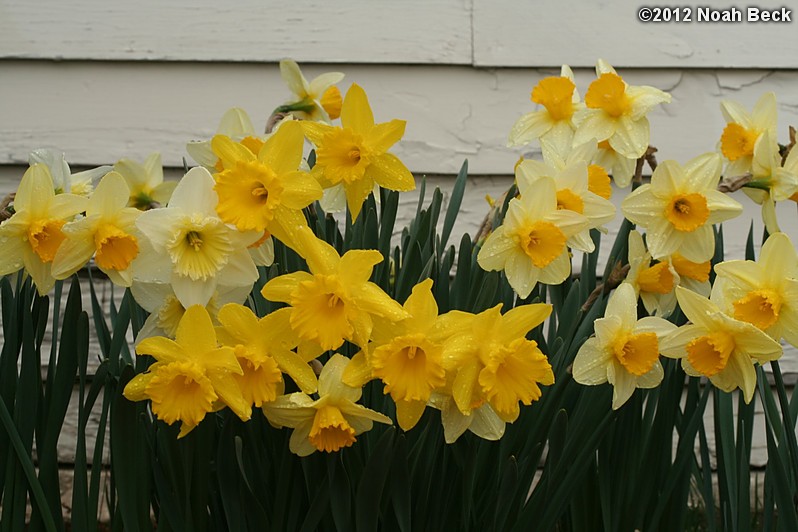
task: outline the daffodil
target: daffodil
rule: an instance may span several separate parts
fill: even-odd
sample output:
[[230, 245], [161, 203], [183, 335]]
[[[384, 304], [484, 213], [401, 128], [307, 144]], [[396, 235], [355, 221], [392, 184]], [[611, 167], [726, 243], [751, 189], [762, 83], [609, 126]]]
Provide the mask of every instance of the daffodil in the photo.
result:
[[606, 139], [598, 143], [596, 154], [593, 159], [593, 163], [604, 169], [610, 174], [614, 183], [621, 188], [625, 188], [629, 186], [633, 178], [636, 167], [637, 158], [629, 158], [616, 151]]
[[739, 320], [750, 323], [767, 333], [776, 340], [785, 339], [794, 346], [798, 347], [798, 256], [794, 247], [788, 236], [783, 233], [771, 234], [762, 247], [760, 257], [756, 262], [736, 260], [722, 262], [715, 266], [716, 277], [711, 299], [722, 309]]
[[384, 393], [390, 394], [396, 405], [398, 423], [403, 430], [410, 430], [418, 421], [423, 413], [432, 392], [446, 383], [442, 357], [443, 342], [452, 332], [438, 321], [438, 308], [431, 290], [433, 281], [428, 279], [415, 286], [403, 307], [410, 317], [396, 323], [376, 322], [372, 334], [372, 344], [353, 357], [344, 375], [344, 382], [352, 386], [361, 386], [372, 378], [379, 378], [384, 385]]
[[596, 385], [608, 382], [613, 386], [612, 409], [618, 409], [628, 400], [637, 388], [647, 389], [657, 387], [663, 379], [664, 373], [659, 359], [661, 339], [676, 329], [675, 325], [661, 318], [653, 317], [637, 318], [637, 297], [631, 284], [621, 284], [609, 299], [604, 317], [595, 321], [595, 336], [590, 338], [580, 347], [573, 364], [573, 376], [575, 381], [587, 385]]
[[131, 265], [139, 253], [139, 239], [135, 221], [142, 212], [137, 209], [128, 207], [129, 189], [123, 177], [115, 172], [109, 172], [100, 182], [88, 201], [84, 217], [65, 225], [62, 229], [66, 239], [59, 248], [52, 265], [52, 274], [57, 279], [64, 279], [83, 267], [94, 255], [96, 265], [116, 284], [122, 286], [130, 286], [132, 279]]
[[103, 166], [75, 173], [72, 173], [64, 153], [53, 150], [43, 149], [37, 149], [29, 154], [29, 165], [42, 164], [47, 166], [50, 171], [56, 195], [64, 192], [86, 197], [90, 196], [93, 190], [95, 182], [111, 170], [112, 166]]
[[[223, 135], [244, 146], [256, 155], [269, 135], [259, 135], [256, 131], [248, 114], [242, 108], [231, 108], [224, 113], [216, 130], [216, 135]], [[186, 150], [193, 160], [213, 172], [221, 172], [224, 168], [223, 162], [214, 152], [212, 148], [212, 139], [200, 141], [191, 141], [186, 144]]]
[[263, 405], [263, 412], [272, 424], [294, 428], [289, 441], [289, 447], [292, 452], [300, 456], [308, 456], [316, 451], [335, 452], [352, 445], [359, 434], [371, 430], [374, 421], [391, 425], [391, 418], [356, 403], [361, 398], [362, 390], [345, 385], [342, 381], [342, 374], [348, 362], [348, 358], [336, 353], [325, 364], [319, 377], [318, 388], [319, 398], [315, 400], [301, 392], [279, 396], [276, 400]]
[[531, 101], [542, 106], [542, 109], [523, 115], [513, 126], [509, 135], [508, 146], [520, 146], [525, 145], [536, 139], [545, 140], [560, 146], [570, 147], [576, 127], [573, 120], [576, 111], [583, 107], [579, 100], [579, 95], [574, 82], [573, 71], [566, 65], [562, 65], [560, 76], [547, 77], [538, 82], [530, 94]]
[[516, 168], [516, 182], [521, 196], [533, 196], [537, 194], [538, 184], [541, 179], [552, 178], [556, 186], [557, 209], [575, 212], [584, 216], [589, 222], [587, 226], [572, 237], [577, 246], [589, 252], [593, 251], [593, 243], [589, 233], [589, 229], [600, 228], [606, 223], [614, 219], [616, 210], [614, 205], [607, 199], [595, 193], [590, 190], [590, 174], [585, 160], [576, 160], [557, 169], [547, 161], [543, 162], [532, 160], [525, 160]]
[[[571, 145], [564, 149], [546, 140], [541, 140], [541, 146], [544, 162], [560, 172], [576, 164], [583, 163], [587, 165], [588, 177], [588, 190], [602, 198], [610, 200], [612, 193], [611, 179], [605, 168], [592, 162], [598, 152], [598, 146], [594, 139], [579, 145]], [[515, 166], [516, 172], [523, 161], [523, 157]]]
[[718, 388], [726, 392], [739, 388], [743, 393], [744, 400], [749, 404], [756, 386], [756, 374], [754, 363], [762, 364], [779, 358], [782, 354], [782, 348], [776, 341], [750, 323], [738, 320], [725, 314], [711, 300], [679, 286], [676, 290], [680, 307], [691, 323], [681, 327], [663, 339], [660, 345], [661, 354], [667, 357], [679, 359], [685, 372], [691, 376], [705, 376]]
[[669, 261], [664, 260], [651, 265], [651, 255], [648, 251], [639, 232], [634, 230], [629, 233], [628, 246], [629, 271], [623, 284], [627, 284], [633, 288], [635, 293], [642, 301], [647, 312], [651, 315], [666, 317], [675, 309], [676, 303], [675, 287], [679, 285], [680, 279], [679, 275]]
[[779, 149], [776, 145], [777, 133], [777, 114], [775, 93], [769, 92], [762, 95], [754, 107], [752, 113], [748, 113], [739, 103], [729, 100], [721, 101], [721, 111], [727, 123], [721, 136], [720, 143], [720, 151], [729, 162], [725, 175], [731, 177], [740, 176], [752, 170], [755, 147], [763, 134], [767, 132], [771, 149]]
[[371, 192], [375, 183], [386, 189], [401, 191], [412, 190], [415, 186], [413, 175], [396, 156], [386, 151], [404, 135], [405, 121], [399, 120], [376, 124], [365, 91], [354, 83], [348, 91], [343, 103], [341, 118], [342, 128], [316, 122], [303, 122], [302, 125], [306, 135], [316, 147], [316, 162], [311, 173], [325, 189], [341, 184], [344, 188], [348, 205], [353, 221], [359, 214], [363, 202]]
[[298, 339], [289, 326], [289, 309], [280, 309], [260, 319], [248, 308], [238, 304], [227, 304], [219, 310], [218, 319], [222, 325], [216, 329], [220, 343], [234, 348], [235, 355], [244, 373], [235, 377], [241, 391], [247, 401], [256, 407], [275, 400], [284, 390], [282, 373], [288, 374], [304, 393], [314, 393], [318, 387], [316, 377], [310, 366], [292, 350], [298, 343]]
[[287, 303], [291, 308], [290, 324], [301, 339], [316, 345], [323, 351], [338, 349], [346, 339], [362, 348], [367, 345], [373, 328], [373, 315], [395, 322], [408, 317], [408, 313], [375, 284], [369, 281], [374, 266], [383, 260], [381, 253], [375, 250], [349, 250], [342, 256], [329, 244], [316, 238], [306, 225], [296, 232], [297, 250], [307, 262], [310, 272], [299, 271], [273, 278], [262, 288], [262, 295], [268, 300]]
[[737, 216], [742, 210], [742, 205], [717, 189], [722, 164], [719, 154], [708, 153], [697, 157], [682, 166], [674, 161], [663, 161], [652, 174], [651, 183], [640, 186], [622, 201], [622, 210], [626, 218], [647, 230], [648, 247], [654, 259], [660, 259], [678, 252], [686, 259], [695, 262], [705, 262], [713, 256], [715, 247], [712, 224], [719, 223]]
[[571, 266], [568, 245], [589, 253], [593, 248], [593, 243], [573, 238], [589, 227], [590, 222], [584, 215], [571, 210], [559, 209], [555, 182], [551, 177], [545, 176], [536, 182], [534, 193], [524, 194], [510, 201], [504, 223], [488, 236], [477, 256], [479, 265], [484, 269], [490, 271], [504, 270], [510, 285], [521, 298], [527, 297], [538, 282], [554, 285], [563, 282], [571, 272]]
[[216, 210], [223, 221], [234, 225], [241, 231], [268, 231], [284, 241], [291, 239], [290, 235], [296, 227], [306, 224], [301, 210], [322, 196], [322, 190], [318, 183], [307, 173], [299, 170], [302, 154], [304, 138], [299, 123], [291, 122], [278, 129], [263, 145], [256, 155], [246, 147], [224, 136], [216, 135], [212, 142], [213, 149], [223, 163], [225, 170], [215, 175], [215, 189], [219, 196], [219, 203]]
[[751, 171], [752, 179], [748, 186], [744, 186], [743, 191], [757, 203], [762, 205], [762, 217], [768, 232], [772, 234], [779, 232], [779, 228], [776, 216], [775, 203], [798, 196], [798, 150], [791, 150], [782, 166], [782, 158], [779, 152], [778, 145], [771, 141], [769, 131], [765, 130], [759, 137], [755, 144]]
[[480, 438], [491, 441], [499, 440], [504, 434], [506, 427], [506, 423], [495, 411], [489, 402], [484, 403], [465, 414], [458, 407], [451, 393], [451, 383], [447, 387], [448, 393], [434, 392], [431, 396], [429, 404], [441, 412], [441, 421], [444, 431], [444, 439], [447, 444], [452, 444], [467, 430], [471, 432]]
[[281, 112], [289, 112], [304, 120], [328, 122], [339, 117], [341, 113], [341, 96], [336, 84], [343, 80], [345, 74], [338, 72], [330, 72], [321, 74], [308, 83], [296, 62], [290, 59], [280, 60], [280, 69], [283, 80], [294, 95], [295, 99], [276, 109]]
[[197, 167], [190, 170], [178, 184], [167, 207], [144, 212], [137, 220], [137, 227], [152, 245], [152, 252], [142, 252], [134, 271], [134, 277], [144, 281], [167, 283], [171, 284], [177, 298], [184, 308], [194, 305], [206, 305], [220, 284], [236, 286], [251, 286], [258, 277], [258, 271], [246, 247], [258, 240], [263, 235], [256, 232], [241, 233], [227, 226], [216, 214], [218, 198], [213, 188], [214, 182], [209, 172], [203, 167]]
[[177, 181], [164, 181], [163, 170], [160, 153], [155, 152], [148, 156], [143, 164], [129, 159], [121, 159], [114, 165], [113, 169], [120, 174], [126, 181], [130, 191], [130, 196], [127, 205], [142, 210], [151, 209], [155, 204], [166, 205], [177, 185]]
[[30, 275], [40, 294], [44, 295], [52, 289], [55, 283], [55, 279], [52, 274], [52, 263], [59, 249], [66, 237], [62, 230], [63, 226], [86, 208], [87, 198], [66, 193], [56, 195], [49, 169], [45, 164], [34, 164], [24, 173], [14, 199], [14, 214], [8, 219], [0, 223], [0, 244], [2, 248], [0, 255], [0, 276], [13, 273], [23, 268]]
[[184, 437], [202, 421], [206, 414], [219, 409], [222, 404], [229, 406], [244, 422], [250, 418], [250, 409], [234, 377], [243, 373], [231, 347], [219, 347], [214, 328], [209, 315], [202, 306], [191, 306], [180, 321], [175, 340], [162, 337], [147, 338], [136, 346], [137, 355], [151, 355], [156, 361], [147, 371], [134, 377], [125, 387], [123, 396], [132, 401], [151, 400], [153, 415], [170, 425], [180, 420], [181, 424], [179, 437]]
[[487, 402], [503, 421], [511, 423], [516, 420], [520, 412], [519, 402], [527, 406], [540, 398], [542, 393], [540, 386], [554, 384], [554, 374], [546, 356], [540, 350], [536, 342], [526, 339], [526, 334], [539, 325], [551, 314], [552, 306], [547, 304], [530, 304], [514, 308], [502, 316], [500, 304], [477, 315], [459, 313], [449, 319], [465, 322], [458, 326], [459, 332], [453, 335], [445, 342], [443, 352], [444, 366], [447, 371], [456, 374], [451, 386], [453, 399], [462, 414], [468, 415]]
[[612, 67], [603, 60], [599, 60], [596, 69], [597, 79], [591, 83], [585, 95], [585, 104], [587, 108], [579, 112], [576, 119], [578, 125], [573, 142], [582, 143], [594, 138], [599, 142], [607, 140], [612, 148], [625, 157], [635, 159], [641, 157], [649, 146], [649, 122], [646, 115], [654, 106], [672, 101], [670, 95], [658, 89], [647, 86], [630, 86], [620, 77]]
[[[134, 341], [137, 345], [143, 339], [154, 336], [163, 336], [174, 338], [180, 321], [185, 313], [186, 309], [176, 296], [170, 284], [160, 282], [146, 282], [134, 279], [130, 289], [135, 300], [149, 315], [142, 326]], [[220, 308], [229, 303], [244, 303], [251, 291], [251, 286], [227, 286], [223, 284], [218, 284], [213, 294], [205, 306], [206, 310], [214, 323], [218, 325], [217, 316]], [[152, 253], [151, 249], [142, 252]], [[147, 241], [143, 239], [145, 246]]]

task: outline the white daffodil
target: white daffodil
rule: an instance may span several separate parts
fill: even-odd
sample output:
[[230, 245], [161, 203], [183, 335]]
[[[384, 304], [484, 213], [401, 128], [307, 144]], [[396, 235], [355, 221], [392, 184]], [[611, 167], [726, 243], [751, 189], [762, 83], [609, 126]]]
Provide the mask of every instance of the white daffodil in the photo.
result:
[[613, 220], [616, 212], [615, 206], [608, 200], [591, 191], [588, 166], [584, 160], [577, 160], [571, 163], [560, 166], [561, 160], [557, 161], [559, 169], [546, 162], [531, 160], [525, 160], [516, 167], [516, 182], [521, 196], [535, 194], [538, 181], [548, 176], [553, 179], [556, 189], [557, 209], [572, 211], [585, 216], [589, 222], [588, 226], [577, 234], [573, 236], [574, 242], [578, 242], [577, 246], [584, 248], [589, 252], [593, 250], [593, 243], [589, 233], [590, 228], [603, 228], [604, 224]]
[[344, 79], [344, 74], [339, 72], [329, 72], [321, 74], [308, 83], [296, 62], [290, 59], [280, 61], [280, 68], [282, 79], [296, 97], [277, 109], [282, 112], [289, 112], [301, 119], [328, 123], [340, 115], [342, 103], [341, 93], [335, 85]]
[[782, 167], [778, 145], [771, 141], [770, 134], [766, 129], [759, 137], [755, 145], [751, 169], [752, 179], [751, 183], [743, 188], [744, 192], [757, 203], [762, 205], [762, 217], [768, 232], [772, 234], [780, 231], [776, 216], [775, 203], [789, 199], [798, 194], [798, 150], [791, 150]]
[[725, 173], [726, 177], [737, 177], [751, 171], [754, 159], [755, 146], [764, 133], [768, 133], [771, 149], [779, 149], [776, 144], [777, 136], [777, 111], [775, 93], [769, 92], [762, 95], [754, 107], [752, 113], [748, 113], [739, 103], [729, 100], [721, 101], [721, 111], [727, 123], [721, 136], [720, 143], [720, 151], [729, 162]]
[[495, 411], [488, 401], [466, 414], [462, 413], [451, 395], [435, 392], [430, 397], [429, 405], [435, 408], [441, 412], [441, 420], [444, 430], [444, 439], [447, 444], [453, 444], [467, 429], [480, 438], [491, 441], [498, 441], [503, 435], [507, 424]]
[[263, 411], [269, 421], [275, 425], [293, 428], [289, 443], [290, 451], [300, 456], [308, 456], [316, 451], [335, 452], [352, 445], [359, 434], [371, 430], [374, 421], [391, 425], [391, 419], [378, 412], [369, 409], [357, 403], [362, 394], [362, 389], [348, 386], [342, 382], [342, 375], [349, 359], [339, 354], [335, 354], [325, 364], [319, 376], [318, 387], [318, 399], [314, 400], [305, 393], [299, 392], [280, 396], [274, 401], [263, 404]]
[[642, 301], [647, 312], [651, 315], [666, 317], [676, 308], [676, 298], [674, 289], [679, 283], [679, 276], [668, 261], [661, 261], [653, 265], [651, 263], [652, 256], [647, 249], [639, 232], [634, 230], [629, 233], [628, 242], [628, 249], [629, 271], [623, 284], [631, 285]]
[[629, 187], [635, 172], [637, 158], [629, 158], [614, 150], [608, 141], [605, 140], [598, 143], [598, 149], [593, 159], [593, 163], [605, 169], [611, 176], [616, 185], [622, 188]]
[[[569, 146], [567, 149], [563, 150], [554, 143], [541, 139], [541, 146], [544, 162], [559, 171], [563, 171], [568, 167], [578, 163], [586, 163], [588, 172], [588, 190], [604, 199], [610, 200], [612, 193], [611, 179], [606, 169], [600, 165], [593, 162], [599, 151], [595, 138], [582, 144]], [[515, 166], [517, 170], [522, 161]]]
[[664, 338], [660, 345], [661, 353], [666, 357], [680, 359], [684, 372], [691, 376], [706, 376], [718, 388], [726, 392], [739, 388], [743, 393], [744, 400], [749, 403], [753, 396], [757, 380], [754, 363], [762, 364], [782, 357], [782, 347], [766, 334], [750, 323], [737, 320], [725, 314], [710, 300], [682, 287], [676, 287], [677, 297], [681, 309], [691, 323], [683, 326]]
[[553, 178], [545, 176], [536, 182], [534, 194], [530, 193], [511, 200], [503, 224], [489, 235], [478, 254], [478, 263], [484, 269], [490, 271], [504, 270], [510, 285], [521, 298], [526, 298], [538, 282], [554, 285], [562, 282], [570, 275], [571, 267], [568, 246], [587, 252], [593, 251], [592, 239], [589, 245], [577, 236], [590, 225], [590, 221], [583, 215], [571, 210], [558, 209], [557, 191]]
[[760, 257], [757, 261], [732, 260], [720, 263], [715, 266], [716, 278], [711, 298], [720, 308], [737, 319], [754, 325], [768, 334], [777, 341], [783, 338], [798, 348], [798, 256], [794, 247], [788, 236], [783, 233], [775, 233], [770, 236], [762, 246]]
[[544, 78], [533, 88], [530, 97], [532, 102], [542, 105], [542, 109], [523, 115], [513, 126], [509, 135], [508, 146], [522, 146], [528, 144], [536, 139], [544, 140], [566, 149], [571, 146], [576, 127], [573, 120], [575, 113], [584, 106], [580, 102], [579, 95], [574, 82], [573, 72], [566, 64], [561, 67], [561, 75]]
[[143, 213], [137, 220], [137, 226], [152, 244], [152, 253], [142, 251], [133, 276], [143, 281], [168, 283], [172, 285], [176, 296], [185, 309], [193, 305], [207, 305], [219, 285], [242, 286], [250, 287], [258, 277], [257, 269], [247, 249], [263, 235], [258, 232], [241, 233], [226, 225], [216, 213], [218, 197], [214, 189], [214, 180], [206, 168], [198, 167], [190, 170], [179, 183], [174, 192], [167, 208], [155, 209]]
[[86, 197], [90, 196], [93, 190], [93, 183], [112, 170], [112, 166], [103, 166], [80, 172], [72, 173], [63, 153], [54, 150], [38, 149], [29, 154], [29, 165], [44, 164], [49, 168], [56, 194], [69, 193]]
[[599, 142], [607, 140], [612, 148], [625, 157], [636, 159], [644, 154], [649, 145], [649, 123], [646, 115], [654, 106], [672, 101], [670, 95], [658, 89], [647, 86], [630, 86], [621, 78], [609, 64], [600, 59], [596, 68], [597, 79], [592, 82], [585, 96], [585, 104], [587, 108], [579, 112], [576, 118], [577, 128], [573, 142], [582, 143], [594, 138]]
[[695, 262], [703, 262], [712, 258], [716, 247], [712, 225], [732, 218], [740, 214], [742, 207], [739, 203], [717, 189], [722, 164], [720, 156], [715, 153], [707, 153], [693, 159], [682, 166], [674, 161], [663, 161], [653, 173], [650, 184], [642, 185], [625, 198], [622, 204], [622, 210], [626, 218], [647, 230], [648, 247], [654, 259], [662, 259], [678, 252], [686, 259]]
[[161, 205], [167, 205], [173, 191], [177, 185], [177, 181], [164, 181], [163, 170], [160, 153], [155, 152], [148, 156], [143, 164], [129, 159], [121, 159], [112, 168], [121, 175], [126, 181], [130, 191], [130, 196], [127, 205], [142, 210], [152, 209], [154, 203]]
[[13, 273], [23, 268], [31, 277], [40, 295], [45, 295], [52, 289], [55, 283], [51, 267], [57, 252], [64, 240], [63, 226], [86, 208], [87, 198], [67, 193], [55, 194], [49, 168], [43, 164], [34, 164], [23, 175], [13, 203], [15, 212], [10, 218], [0, 223], [0, 276]]
[[659, 358], [661, 340], [676, 329], [675, 325], [661, 318], [653, 317], [637, 318], [637, 296], [631, 284], [621, 284], [609, 299], [604, 317], [595, 321], [595, 336], [589, 339], [580, 347], [573, 364], [573, 376], [575, 381], [587, 385], [596, 385], [608, 382], [613, 385], [612, 409], [618, 409], [630, 398], [636, 388], [655, 388], [662, 381], [664, 374]]
[[67, 238], [59, 248], [52, 265], [52, 274], [57, 279], [64, 279], [83, 267], [94, 255], [96, 265], [105, 273], [114, 284], [127, 287], [132, 283], [131, 265], [139, 253], [139, 236], [134, 222], [141, 213], [137, 208], [126, 207], [130, 195], [128, 187], [123, 177], [116, 172], [111, 172], [104, 176], [88, 201], [84, 217], [65, 225], [62, 229]]

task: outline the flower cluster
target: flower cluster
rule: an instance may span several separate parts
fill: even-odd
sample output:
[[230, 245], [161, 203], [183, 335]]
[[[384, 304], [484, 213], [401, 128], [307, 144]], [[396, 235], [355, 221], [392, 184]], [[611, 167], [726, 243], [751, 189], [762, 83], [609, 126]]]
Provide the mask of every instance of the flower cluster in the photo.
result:
[[[336, 86], [344, 75], [331, 71], [308, 82], [293, 60], [279, 66], [293, 97], [274, 111], [265, 134], [258, 134], [245, 110], [234, 108], [225, 113], [213, 138], [188, 143], [187, 150], [196, 163], [178, 182], [165, 181], [159, 153], [141, 163], [125, 158], [112, 165], [73, 175], [62, 155], [36, 150], [13, 200], [13, 213], [0, 226], [0, 275], [25, 270], [42, 295], [92, 261], [113, 283], [127, 288], [149, 315], [136, 339], [136, 353], [155, 361], [126, 385], [124, 395], [132, 401], [149, 401], [153, 415], [167, 424], [179, 423], [182, 438], [213, 412], [228, 408], [243, 421], [262, 413], [273, 426], [291, 428], [290, 449], [300, 456], [349, 448], [375, 422], [391, 424], [393, 419], [359, 403], [366, 383], [376, 380], [395, 405], [395, 420], [404, 431], [413, 429], [429, 407], [439, 410], [446, 442], [452, 443], [467, 431], [494, 441], [556, 380], [537, 329], [550, 317], [553, 307], [536, 299], [544, 285], [562, 285], [572, 274], [572, 252], [597, 253], [596, 235], [617, 218], [612, 187], [627, 187], [650, 153], [648, 111], [671, 98], [657, 88], [630, 86], [601, 59], [582, 103], [569, 67], [535, 85], [530, 98], [543, 108], [521, 117], [510, 131], [509, 145], [541, 144], [542, 160], [521, 160], [515, 167], [514, 195], [475, 255], [482, 270], [499, 271], [517, 297], [513, 308], [485, 305], [476, 312], [440, 311], [432, 279], [421, 278], [403, 303], [374, 281], [375, 268], [389, 258], [376, 249], [342, 249], [339, 242], [318, 238], [317, 208], [333, 212], [342, 201], [352, 222], [359, 221], [365, 200], [376, 190], [408, 191], [416, 186], [412, 173], [390, 150], [404, 135], [404, 120], [376, 123], [365, 90], [353, 83], [343, 97]], [[757, 365], [779, 358], [781, 339], [798, 346], [798, 256], [788, 237], [778, 231], [774, 202], [798, 198], [798, 151], [776, 144], [775, 96], [764, 95], [751, 115], [732, 101], [722, 106], [728, 124], [721, 134], [718, 153], [702, 154], [683, 164], [668, 159], [657, 166], [646, 184], [638, 171], [631, 192], [619, 203], [624, 217], [636, 226], [625, 241], [626, 261], [615, 286], [607, 278], [600, 292], [609, 293], [605, 314], [593, 324], [595, 334], [580, 346], [571, 366], [574, 380], [584, 385], [612, 384], [612, 408], [620, 408], [638, 388], [656, 388], [665, 376], [660, 356], [679, 359], [686, 374], [706, 377], [722, 391], [741, 389], [746, 402], [753, 398]], [[761, 205], [769, 233], [758, 261], [716, 261], [715, 225], [739, 215], [743, 207], [719, 186], [722, 176], [739, 184]], [[284, 255], [298, 256], [306, 267], [286, 272], [284, 263], [265, 273], [275, 260], [275, 244]], [[259, 316], [251, 297], [265, 299], [274, 311]]]

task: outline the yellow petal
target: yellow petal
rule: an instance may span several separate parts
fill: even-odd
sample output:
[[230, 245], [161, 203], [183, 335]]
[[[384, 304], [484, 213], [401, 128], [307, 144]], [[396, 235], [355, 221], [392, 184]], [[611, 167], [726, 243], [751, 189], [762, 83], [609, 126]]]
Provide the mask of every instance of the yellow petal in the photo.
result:
[[213, 151], [222, 162], [223, 166], [226, 168], [235, 166], [237, 161], [244, 161], [248, 162], [256, 160], [256, 154], [254, 154], [247, 148], [241, 144], [236, 142], [224, 135], [215, 135], [212, 140], [211, 144]]
[[552, 312], [552, 305], [541, 303], [523, 305], [512, 309], [503, 315], [498, 325], [498, 329], [499, 338], [508, 343], [520, 337], [526, 336], [527, 333], [542, 323]]
[[309, 227], [304, 227], [296, 232], [297, 251], [306, 260], [311, 271], [315, 274], [330, 274], [336, 271], [341, 259], [336, 250], [331, 245], [315, 236]]
[[407, 191], [415, 189], [415, 180], [412, 174], [402, 162], [395, 155], [388, 153], [384, 153], [373, 160], [366, 171], [366, 175], [383, 188], [399, 191]]
[[367, 282], [372, 273], [373, 267], [383, 261], [383, 256], [378, 250], [349, 250], [341, 257], [337, 267], [337, 272], [346, 285]]
[[469, 414], [473, 409], [479, 405], [477, 394], [478, 387], [477, 385], [479, 372], [482, 371], [478, 360], [470, 360], [462, 365], [456, 375], [452, 388], [452, 394], [458, 409], [465, 414]]
[[273, 357], [282, 371], [290, 376], [304, 393], [310, 394], [317, 392], [317, 378], [311, 367], [297, 354], [286, 349], [276, 349], [271, 352]]
[[187, 358], [184, 348], [176, 342], [166, 337], [159, 336], [143, 339], [136, 347], [136, 353], [139, 355], [148, 355], [154, 357], [157, 361], [167, 363], [172, 362], [181, 361]]
[[344, 128], [350, 128], [359, 133], [364, 134], [368, 133], [374, 124], [374, 119], [365, 91], [358, 85], [353, 83], [345, 96], [341, 113], [341, 122]]
[[24, 174], [17, 190], [14, 202], [16, 211], [32, 211], [40, 204], [46, 204], [48, 200], [54, 197], [53, 182], [51, 174], [47, 166], [43, 164], [35, 164], [28, 168]]
[[323, 195], [323, 191], [317, 180], [313, 178], [308, 172], [295, 171], [286, 175], [283, 184], [284, 189], [280, 197], [281, 203], [290, 209], [300, 210], [304, 208], [314, 201], [321, 199]]
[[205, 307], [200, 305], [193, 305], [186, 309], [186, 311], [180, 321], [176, 333], [176, 341], [186, 352], [198, 355], [217, 348], [217, 341], [214, 327], [209, 314]]
[[321, 144], [324, 137], [327, 133], [335, 129], [341, 129], [322, 123], [318, 122], [302, 121], [301, 124], [302, 129], [305, 135], [314, 145], [318, 146]]
[[261, 293], [263, 297], [270, 301], [281, 302], [287, 303], [291, 301], [292, 294], [297, 287], [301, 282], [313, 280], [313, 275], [307, 272], [299, 271], [283, 275], [275, 278], [266, 283], [262, 289]]
[[149, 397], [146, 392], [146, 388], [150, 381], [154, 373], [143, 373], [138, 375], [137, 375], [131, 380], [127, 384], [124, 389], [123, 394], [125, 398], [131, 401], [138, 401], [147, 400]]
[[402, 430], [409, 431], [417, 424], [424, 412], [426, 407], [426, 402], [421, 400], [411, 400], [407, 401], [400, 401], [396, 403], [396, 411], [398, 423]]
[[395, 119], [388, 122], [375, 124], [367, 138], [369, 144], [377, 153], [384, 153], [392, 146], [401, 139], [404, 134], [407, 121]]
[[304, 137], [302, 128], [298, 121], [290, 121], [283, 124], [272, 136], [268, 138], [258, 154], [258, 159], [267, 164], [279, 175], [297, 171], [301, 163], [304, 144]]
[[353, 357], [347, 365], [342, 375], [342, 380], [346, 385], [354, 387], [362, 387], [373, 378], [371, 366], [369, 365], [364, 351], [362, 349]]
[[251, 416], [251, 404], [245, 399], [237, 382], [230, 373], [214, 372], [209, 374], [209, 378], [213, 384], [214, 390], [222, 401], [243, 421], [248, 421]]
[[260, 332], [258, 319], [250, 308], [234, 303], [230, 303], [223, 306], [218, 312], [217, 319], [230, 335], [240, 343], [246, 343], [252, 341], [257, 338]]

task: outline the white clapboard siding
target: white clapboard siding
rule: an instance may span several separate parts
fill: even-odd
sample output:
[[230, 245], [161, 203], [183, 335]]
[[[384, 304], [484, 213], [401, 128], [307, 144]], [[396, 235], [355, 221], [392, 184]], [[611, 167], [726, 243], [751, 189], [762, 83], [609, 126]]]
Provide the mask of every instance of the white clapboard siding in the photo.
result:
[[31, 2], [4, 0], [0, 3], [0, 58], [64, 59], [71, 60], [129, 60], [271, 62], [290, 56], [298, 61], [334, 63], [426, 63], [471, 64], [471, 0], [410, 0], [340, 1], [242, 0], [227, 3], [212, 0], [163, 2], [158, 0], [121, 1], [117, 0], [46, 0]]
[[[197, 63], [0, 61], [0, 164], [26, 163], [29, 151], [43, 146], [63, 150], [71, 163], [83, 165], [109, 164], [124, 156], [142, 159], [152, 151], [161, 151], [166, 166], [182, 166], [186, 140], [211, 138], [224, 111], [236, 105], [248, 110], [256, 124], [263, 124], [272, 110], [288, 98], [289, 92], [282, 82], [277, 65]], [[347, 76], [341, 86], [344, 90], [355, 81], [368, 92], [377, 122], [398, 118], [407, 120], [406, 135], [392, 150], [416, 173], [455, 174], [467, 157], [473, 174], [509, 175], [521, 152], [532, 150], [506, 148], [507, 133], [519, 116], [536, 108], [528, 97], [535, 82], [555, 71], [545, 69], [479, 69], [449, 66], [336, 65]], [[787, 142], [787, 125], [798, 125], [798, 71], [632, 69], [619, 71], [632, 85], [648, 84], [671, 92], [674, 101], [650, 112], [652, 144], [659, 148], [658, 158], [683, 161], [715, 148], [724, 126], [719, 102], [734, 98], [749, 109], [765, 91], [775, 91], [779, 103], [780, 141]], [[591, 68], [576, 70], [577, 84], [582, 93], [595, 76]], [[327, 70], [326, 66], [314, 65], [304, 67], [309, 78]]]
[[[781, 23], [747, 22], [746, 5], [725, 0], [708, 0], [692, 3], [649, 2], [638, 0], [602, 0], [587, 2], [583, 0], [473, 0], [473, 44], [475, 65], [488, 67], [568, 64], [574, 66], [593, 66], [597, 57], [603, 57], [614, 65], [628, 67], [660, 67], [795, 68], [796, 63], [793, 51], [798, 49], [797, 9], [791, 13], [793, 22]], [[643, 6], [679, 6], [682, 18], [685, 8], [690, 10], [692, 22], [645, 23], [638, 20], [638, 12]], [[698, 22], [698, 6], [720, 9], [729, 9], [736, 4], [742, 15], [742, 23]], [[786, 6], [791, 10], [796, 4], [766, 2], [754, 5], [772, 10]]]

